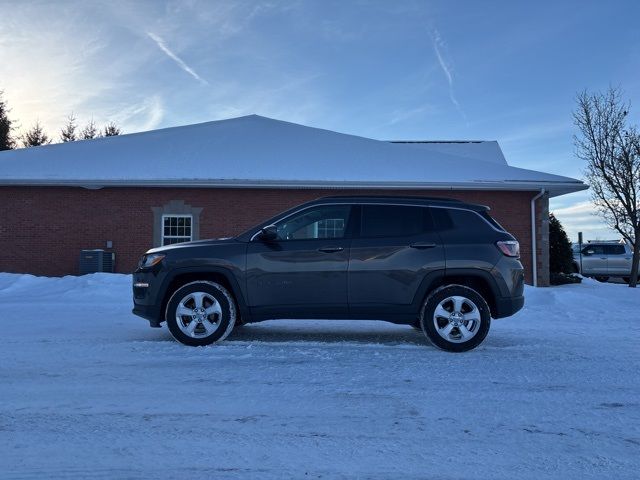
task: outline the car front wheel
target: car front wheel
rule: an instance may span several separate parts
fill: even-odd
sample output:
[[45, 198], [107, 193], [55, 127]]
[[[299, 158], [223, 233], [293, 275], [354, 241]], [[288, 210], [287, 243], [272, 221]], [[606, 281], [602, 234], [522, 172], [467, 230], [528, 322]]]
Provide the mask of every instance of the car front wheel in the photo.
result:
[[483, 297], [473, 289], [462, 285], [448, 285], [437, 289], [428, 296], [423, 305], [420, 322], [423, 332], [433, 345], [444, 350], [454, 352], [461, 352], [470, 350], [478, 346], [484, 339], [489, 332], [491, 319], [489, 307]]
[[236, 319], [236, 312], [235, 303], [231, 295], [226, 288], [217, 283], [208, 281], [196, 281], [185, 285], [177, 289], [172, 295], [167, 305], [165, 316], [168, 327], [173, 337], [181, 343], [191, 346], [204, 346], [223, 340], [233, 329]]

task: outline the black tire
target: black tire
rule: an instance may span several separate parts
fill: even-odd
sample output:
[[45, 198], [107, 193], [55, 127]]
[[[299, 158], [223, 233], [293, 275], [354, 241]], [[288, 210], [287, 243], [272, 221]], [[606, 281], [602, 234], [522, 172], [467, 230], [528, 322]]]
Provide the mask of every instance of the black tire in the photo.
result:
[[[429, 294], [423, 305], [421, 312], [420, 321], [423, 332], [432, 344], [441, 349], [452, 352], [462, 352], [470, 350], [480, 345], [489, 332], [491, 320], [490, 310], [485, 300], [477, 291], [462, 285], [448, 285], [439, 288]], [[450, 302], [452, 313], [454, 310], [452, 297], [461, 297], [466, 299], [457, 313], [463, 312], [462, 319], [446, 319], [442, 316], [434, 317], [437, 307], [442, 303], [447, 306]], [[474, 306], [477, 310], [475, 317], [479, 320], [464, 320], [464, 316], [472, 314], [475, 310], [470, 308]], [[436, 327], [436, 323], [444, 326], [438, 329], [442, 332], [449, 328], [450, 333], [446, 337], [452, 340], [444, 338]], [[462, 327], [472, 335], [469, 340], [463, 340]], [[471, 325], [471, 331], [466, 329]], [[442, 309], [448, 312], [447, 307]]]
[[594, 276], [595, 279], [599, 282], [603, 282], [603, 283], [608, 281], [609, 279], [609, 277], [607, 276]]
[[[223, 286], [217, 283], [208, 281], [196, 281], [182, 286], [173, 293], [167, 304], [165, 318], [169, 330], [174, 338], [182, 344], [190, 346], [203, 346], [224, 340], [234, 328], [236, 320], [236, 308], [234, 299], [228, 290]], [[188, 315], [177, 315], [178, 307], [189, 309], [193, 305], [197, 307], [195, 302], [197, 297], [201, 298], [200, 312], [194, 312], [200, 314], [197, 321]], [[193, 336], [189, 336], [186, 331], [192, 321], [196, 321]], [[208, 309], [216, 310], [213, 314], [207, 314]], [[205, 321], [208, 328], [212, 329], [210, 334], [205, 326]], [[189, 298], [194, 299], [192, 304]]]
[[623, 281], [628, 284], [630, 281], [630, 277], [622, 277]]

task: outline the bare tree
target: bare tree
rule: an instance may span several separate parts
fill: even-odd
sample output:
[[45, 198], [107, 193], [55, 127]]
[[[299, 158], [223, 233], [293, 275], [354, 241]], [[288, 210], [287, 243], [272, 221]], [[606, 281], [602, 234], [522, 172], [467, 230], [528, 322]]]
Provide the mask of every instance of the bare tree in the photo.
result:
[[33, 127], [25, 133], [22, 137], [22, 144], [24, 148], [50, 144], [51, 140], [45, 132], [39, 121], [36, 121]]
[[105, 137], [112, 136], [116, 136], [121, 134], [122, 132], [121, 128], [114, 122], [110, 122], [104, 127], [103, 134]]
[[638, 267], [640, 260], [640, 135], [636, 126], [628, 125], [629, 102], [624, 101], [620, 88], [610, 88], [604, 93], [589, 93], [584, 91], [577, 96], [578, 106], [572, 117], [581, 134], [574, 136], [577, 156], [587, 162], [586, 176], [591, 188], [593, 201], [599, 214], [604, 218], [608, 225], [618, 231], [626, 241], [633, 245], [633, 254], [631, 275], [629, 286], [636, 287], [638, 280]]
[[61, 130], [61, 141], [64, 142], [76, 141], [78, 139], [76, 131], [77, 129], [76, 117], [72, 112], [68, 118], [67, 122]]

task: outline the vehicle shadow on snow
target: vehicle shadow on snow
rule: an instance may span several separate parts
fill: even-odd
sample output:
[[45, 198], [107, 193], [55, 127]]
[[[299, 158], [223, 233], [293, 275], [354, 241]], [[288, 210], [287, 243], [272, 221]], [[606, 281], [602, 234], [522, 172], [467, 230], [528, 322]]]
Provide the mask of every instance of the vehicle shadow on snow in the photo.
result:
[[[232, 342], [298, 343], [302, 342], [333, 344], [346, 343], [369, 344], [401, 345], [427, 347], [437, 349], [421, 332], [408, 326], [400, 325], [393, 325], [383, 330], [373, 330], [364, 325], [359, 329], [355, 321], [353, 327], [334, 326], [330, 324], [309, 328], [305, 326], [297, 327], [289, 325], [279, 325], [275, 321], [269, 325], [253, 324], [241, 326], [235, 329], [226, 340]], [[531, 344], [537, 344], [535, 339], [522, 336], [499, 333], [494, 335], [490, 333], [478, 348], [480, 351], [486, 348], [493, 349], [506, 349], [522, 347]]]
[[429, 343], [422, 333], [407, 326], [400, 326], [387, 330], [377, 330], [373, 331], [364, 326], [357, 328], [357, 324], [347, 329], [343, 326], [333, 326], [329, 323], [320, 327], [315, 324], [313, 328], [299, 327], [293, 327], [289, 324], [285, 326], [274, 322], [267, 326], [249, 324], [235, 329], [226, 341], [250, 342], [287, 343], [291, 342], [338, 343], [389, 344], [425, 345]]
[[[359, 329], [355, 321], [353, 326], [333, 325], [329, 322], [325, 325], [307, 325], [293, 326], [289, 323], [278, 325], [278, 321], [272, 321], [269, 325], [259, 324], [252, 324], [236, 327], [232, 333], [228, 336], [225, 342], [244, 342], [251, 343], [255, 342], [274, 343], [320, 343], [331, 344], [348, 343], [432, 346], [421, 332], [407, 326], [392, 325], [384, 329], [371, 329], [363, 325]], [[161, 330], [155, 330], [152, 335], [145, 335], [144, 339], [138, 338], [137, 340], [156, 342], [175, 341], [165, 325]]]
[[[339, 344], [344, 343], [363, 344], [402, 345], [435, 348], [425, 337], [422, 332], [405, 325], [395, 325], [384, 322], [362, 322], [367, 324], [359, 324], [356, 320], [347, 325], [343, 322], [321, 321], [296, 321], [295, 325], [290, 321], [274, 321], [237, 326], [223, 343], [306, 343]], [[524, 335], [514, 335], [509, 332], [491, 332], [478, 349], [508, 349], [526, 346], [537, 346], [544, 342], [540, 339]], [[130, 340], [150, 342], [176, 342], [164, 324], [162, 329], [145, 330], [144, 335], [136, 335]]]

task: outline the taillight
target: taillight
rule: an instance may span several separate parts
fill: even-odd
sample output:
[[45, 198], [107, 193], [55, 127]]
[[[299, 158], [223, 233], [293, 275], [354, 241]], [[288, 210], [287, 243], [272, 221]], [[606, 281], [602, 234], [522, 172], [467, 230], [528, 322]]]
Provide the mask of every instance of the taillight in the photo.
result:
[[510, 240], [508, 241], [500, 241], [496, 242], [496, 245], [505, 256], [514, 257], [519, 257], [520, 253], [519, 241]]

